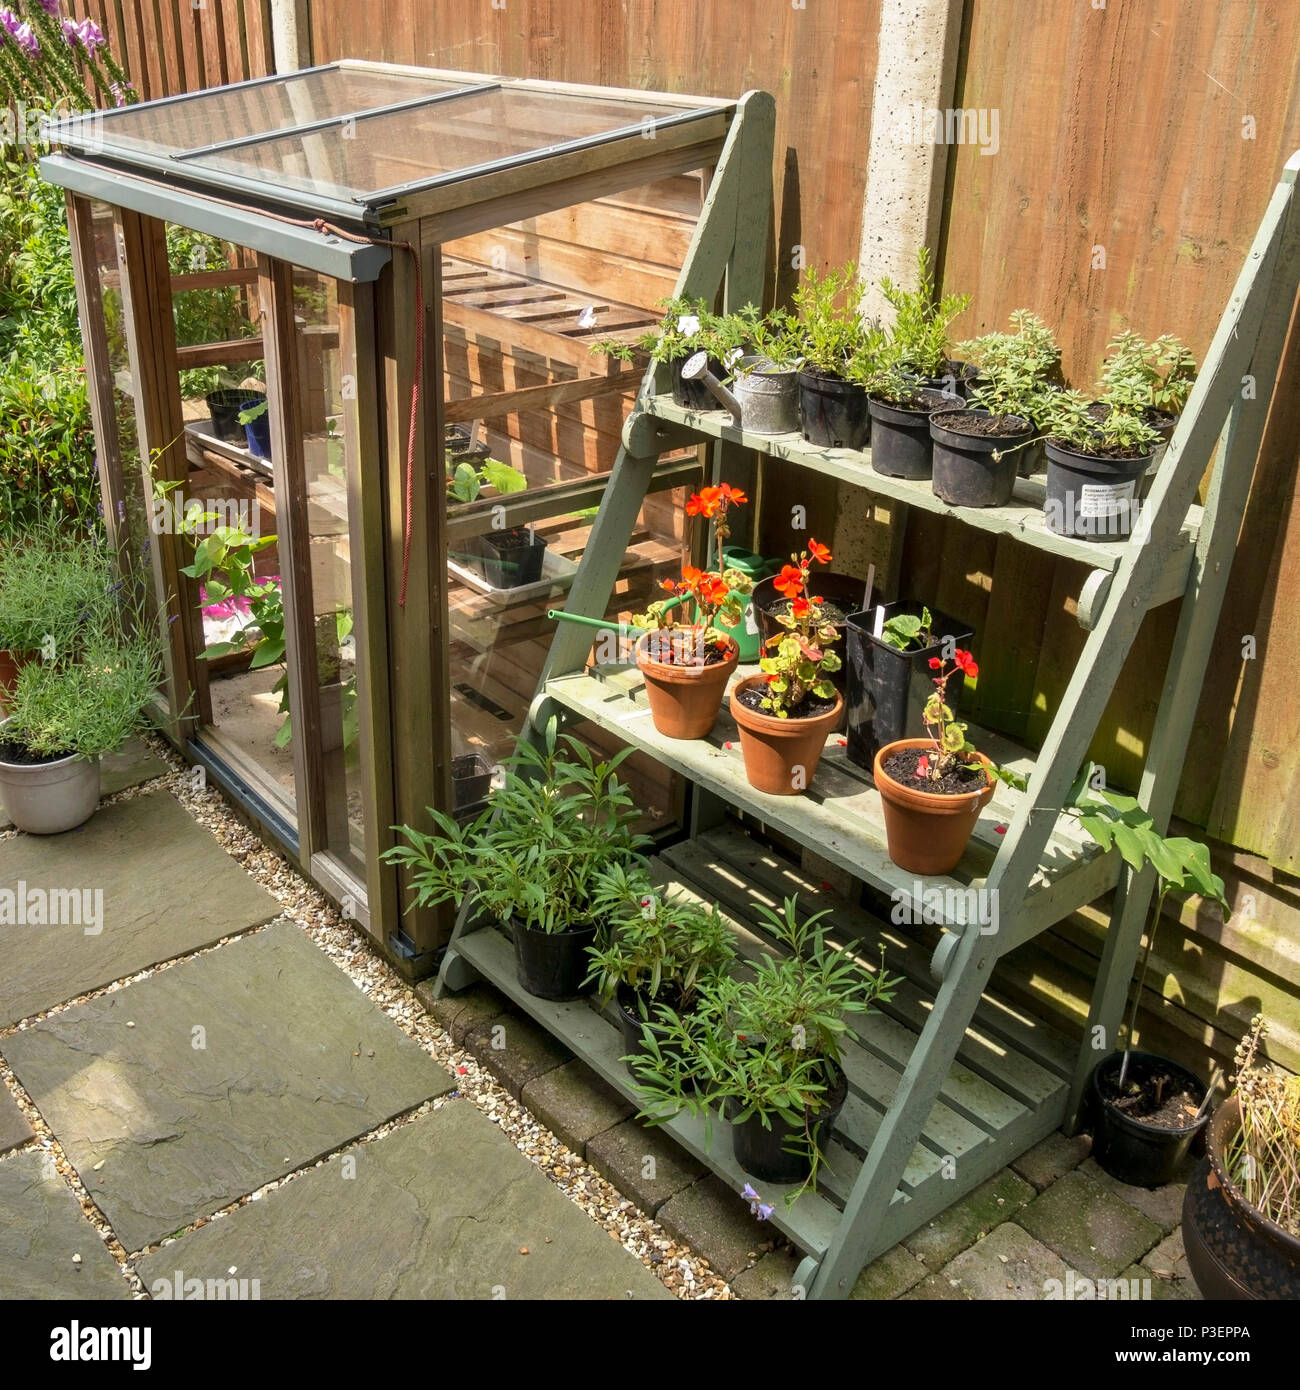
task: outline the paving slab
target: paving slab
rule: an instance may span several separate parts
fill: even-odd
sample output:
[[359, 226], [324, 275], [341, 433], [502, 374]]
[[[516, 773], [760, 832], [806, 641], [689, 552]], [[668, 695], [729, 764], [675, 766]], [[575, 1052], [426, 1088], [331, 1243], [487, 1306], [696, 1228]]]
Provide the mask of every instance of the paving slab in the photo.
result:
[[[276, 902], [166, 790], [144, 794], [99, 810], [84, 826], [56, 837], [20, 835], [0, 843], [0, 912], [15, 908], [21, 890], [29, 921], [0, 924], [5, 946], [4, 969], [0, 973], [0, 1026], [6, 1026], [94, 989], [270, 920], [281, 910]], [[72, 898], [54, 899], [50, 890], [76, 890], [77, 919], [65, 925], [44, 925], [45, 916], [72, 917]], [[47, 906], [39, 925], [31, 922], [37, 902]]]
[[1194, 1282], [1189, 1275], [1173, 1279], [1162, 1278], [1146, 1265], [1132, 1265], [1119, 1276], [1117, 1296], [1122, 1299], [1126, 1296], [1131, 1300], [1135, 1296], [1140, 1300], [1161, 1301], [1200, 1301], [1200, 1296]]
[[[138, 739], [130, 739], [116, 752], [101, 758], [101, 796], [109, 796], [125, 789], [143, 784], [169, 772], [167, 764]], [[13, 824], [0, 806], [0, 831], [11, 828]]]
[[1016, 1219], [1027, 1231], [1059, 1254], [1076, 1273], [1093, 1279], [1117, 1277], [1121, 1271], [1136, 1262], [1162, 1239], [1162, 1229], [1119, 1197], [1077, 1170], [1060, 1179], [1020, 1212]]
[[1069, 1273], [1066, 1263], [1053, 1251], [1015, 1224], [1007, 1222], [955, 1258], [935, 1278], [935, 1293], [921, 1296], [953, 1297], [980, 1300], [1043, 1300], [1053, 1291], [1052, 1280], [1060, 1283], [1058, 1294], [1064, 1294]]
[[887, 1251], [861, 1271], [849, 1296], [850, 1299], [879, 1301], [895, 1299], [922, 1281], [928, 1272], [924, 1265], [900, 1244]]
[[386, 1016], [295, 925], [282, 923], [49, 1018], [5, 1040], [5, 1056], [126, 1248], [133, 1252], [181, 1227], [452, 1087], [452, 1078]]
[[[1108, 1174], [1090, 1157], [1078, 1170], [1135, 1208], [1161, 1228], [1162, 1232], [1169, 1233], [1179, 1224], [1186, 1187], [1186, 1181], [1176, 1181], [1154, 1189], [1136, 1187], [1122, 1182]], [[1188, 1158], [1188, 1172], [1195, 1161]]]
[[586, 1157], [591, 1166], [648, 1215], [654, 1215], [669, 1199], [701, 1177], [705, 1171], [704, 1166], [683, 1148], [654, 1129], [646, 1127], [633, 1119], [597, 1135], [588, 1143]]
[[715, 1271], [729, 1282], [758, 1259], [758, 1245], [772, 1238], [767, 1227], [751, 1214], [749, 1204], [740, 1194], [713, 1174], [685, 1188], [661, 1207], [656, 1219], [670, 1235], [687, 1244], [708, 1261]]
[[493, 1072], [501, 1083], [516, 1100], [520, 1100], [524, 1087], [531, 1081], [573, 1059], [573, 1054], [541, 1027], [523, 1015], [508, 1014], [479, 1024], [463, 1035], [463, 1044], [474, 1057]]
[[764, 1253], [755, 1265], [744, 1270], [731, 1281], [732, 1292], [745, 1300], [778, 1301], [795, 1301], [793, 1282], [801, 1256], [786, 1249]]
[[910, 1253], [931, 1271], [939, 1269], [979, 1238], [1013, 1217], [1019, 1209], [1036, 1196], [1034, 1188], [1009, 1169], [1004, 1169], [930, 1222], [905, 1239], [903, 1244]]
[[1057, 1180], [1080, 1165], [1091, 1153], [1091, 1136], [1080, 1134], [1071, 1137], [1058, 1132], [1049, 1136], [1010, 1164], [1013, 1171], [1030, 1183], [1040, 1192]]
[[523, 1087], [521, 1100], [546, 1127], [578, 1155], [585, 1157], [588, 1144], [591, 1139], [627, 1119], [633, 1114], [633, 1106], [596, 1075], [583, 1062], [575, 1060], [533, 1079]]
[[347, 1151], [254, 1202], [167, 1245], [139, 1262], [138, 1271], [150, 1291], [174, 1290], [177, 1270], [186, 1279], [224, 1279], [233, 1266], [239, 1279], [257, 1279], [260, 1299], [665, 1299], [673, 1296], [647, 1269], [574, 1205], [472, 1104], [455, 1100], [373, 1142]]
[[34, 1131], [17, 1102], [5, 1087], [0, 1083], [0, 1155], [26, 1143], [34, 1137]]
[[422, 1004], [451, 1036], [455, 1043], [462, 1045], [467, 1034], [475, 1027], [512, 1011], [510, 1001], [496, 989], [486, 984], [480, 984], [456, 994], [448, 994], [435, 999], [436, 976], [417, 984], [415, 991]]
[[94, 1227], [82, 1213], [77, 1198], [48, 1163], [46, 1154], [35, 1151], [11, 1156], [0, 1163], [0, 1300], [130, 1299], [132, 1289]]

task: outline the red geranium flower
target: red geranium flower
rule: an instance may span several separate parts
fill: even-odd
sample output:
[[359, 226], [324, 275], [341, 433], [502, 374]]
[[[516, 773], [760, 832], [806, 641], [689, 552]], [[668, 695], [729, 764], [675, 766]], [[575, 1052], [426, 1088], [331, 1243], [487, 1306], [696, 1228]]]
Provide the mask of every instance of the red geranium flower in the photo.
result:
[[810, 538], [808, 547], [810, 555], [821, 564], [828, 564], [831, 560], [831, 554], [828, 547]]
[[792, 616], [797, 619], [801, 619], [807, 616], [811, 607], [809, 600], [805, 597], [795, 597], [792, 602]]
[[804, 586], [804, 575], [802, 570], [787, 563], [773, 581], [776, 590], [787, 597], [793, 598], [802, 593]]
[[732, 505], [740, 505], [745, 503], [748, 499], [741, 489], [734, 488], [729, 484], [723, 483], [716, 490], [724, 503]]
[[943, 664], [941, 659], [936, 657], [929, 658], [929, 665], [931, 669], [937, 669], [941, 668]]
[[969, 652], [959, 649], [955, 653], [956, 665], [968, 676], [973, 678], [978, 676], [978, 666]]
[[930, 765], [928, 755], [922, 755], [918, 760], [916, 766], [916, 772], [918, 776], [928, 776], [930, 771]]
[[711, 518], [717, 510], [722, 498], [721, 488], [716, 487], [702, 488], [699, 494], [692, 494], [688, 499], [686, 506], [687, 513], [692, 516], [701, 515], [707, 518]]

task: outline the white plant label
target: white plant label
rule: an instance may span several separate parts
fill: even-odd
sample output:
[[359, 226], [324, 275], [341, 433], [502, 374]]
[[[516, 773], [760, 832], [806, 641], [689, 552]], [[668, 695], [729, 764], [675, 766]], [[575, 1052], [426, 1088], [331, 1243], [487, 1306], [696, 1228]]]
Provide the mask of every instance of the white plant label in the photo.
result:
[[1081, 487], [1078, 514], [1082, 519], [1117, 515], [1133, 501], [1136, 483], [1132, 480], [1123, 483], [1111, 484], [1085, 484]]

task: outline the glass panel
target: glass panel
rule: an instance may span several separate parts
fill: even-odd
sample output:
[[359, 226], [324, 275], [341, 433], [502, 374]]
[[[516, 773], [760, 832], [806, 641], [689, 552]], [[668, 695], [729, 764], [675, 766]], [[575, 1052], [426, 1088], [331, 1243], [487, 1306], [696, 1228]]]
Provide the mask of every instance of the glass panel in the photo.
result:
[[206, 169], [226, 171], [249, 177], [273, 177], [277, 183], [323, 195], [347, 197], [429, 179], [491, 161], [542, 152], [555, 144], [643, 125], [650, 132], [655, 121], [695, 109], [688, 106], [672, 107], [610, 97], [588, 97], [504, 86], [498, 89], [454, 97], [425, 108], [372, 116], [357, 122], [345, 139], [337, 129], [302, 135], [287, 135], [226, 152], [207, 155], [189, 162]]
[[453, 80], [350, 69], [337, 69], [319, 73], [307, 73], [253, 86], [223, 88], [160, 107], [141, 106], [100, 113], [86, 126], [86, 138], [102, 139], [111, 145], [166, 155], [230, 139], [267, 132], [435, 94], [464, 84]]

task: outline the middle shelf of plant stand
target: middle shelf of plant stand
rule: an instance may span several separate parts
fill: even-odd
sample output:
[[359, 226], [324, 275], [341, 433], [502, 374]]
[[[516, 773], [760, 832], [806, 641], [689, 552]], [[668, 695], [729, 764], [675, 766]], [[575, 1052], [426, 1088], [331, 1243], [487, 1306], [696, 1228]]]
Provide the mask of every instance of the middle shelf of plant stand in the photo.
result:
[[[883, 944], [885, 969], [902, 979], [893, 999], [854, 1025], [843, 1061], [851, 1092], [829, 1143], [816, 1192], [806, 1191], [787, 1209], [783, 1193], [743, 1170], [734, 1157], [729, 1124], [715, 1116], [708, 1135], [703, 1118], [679, 1113], [660, 1127], [739, 1194], [747, 1182], [773, 1207], [772, 1224], [807, 1254], [822, 1255], [934, 1003], [935, 987], [928, 974], [931, 929], [892, 926], [826, 892], [783, 857], [733, 825], [666, 850], [652, 862], [657, 884], [717, 906], [735, 933], [742, 968], [762, 950], [779, 950], [757, 924], [761, 905], [778, 906], [785, 896], [797, 895], [803, 915], [831, 906], [829, 940], [875, 970]], [[1064, 1114], [1074, 1049], [1064, 1037], [993, 995], [985, 995], [903, 1174], [902, 1182], [863, 1262], [892, 1246], [1060, 1125]], [[627, 1049], [621, 1030], [592, 999], [554, 1003], [529, 994], [516, 979], [512, 944], [502, 930], [487, 925], [458, 938], [454, 950], [592, 1068], [619, 1093], [636, 1105], [634, 1083], [623, 1060]]]
[[[640, 671], [634, 665], [597, 665], [584, 674], [554, 678], [546, 684], [546, 695], [570, 711], [640, 749], [773, 830], [786, 834], [885, 894], [921, 900], [925, 907], [943, 902], [947, 920], [959, 925], [972, 907], [970, 891], [984, 883], [1021, 794], [999, 783], [980, 817], [964, 857], [951, 875], [921, 878], [894, 865], [888, 854], [881, 801], [868, 772], [850, 761], [841, 736], [831, 735], [809, 790], [796, 796], [775, 796], [755, 790], [746, 778], [740, 740], [725, 697], [710, 737], [697, 741], [664, 737], [653, 724]], [[1059, 814], [1024, 903], [1014, 922], [999, 922], [996, 949], [1001, 955], [1117, 885], [1120, 861], [1115, 851], [1105, 855], [1070, 815]], [[1028, 777], [1034, 766], [1034, 754], [1002, 737], [970, 725], [967, 738], [997, 762]], [[740, 665], [732, 685], [757, 671], [756, 666]]]

